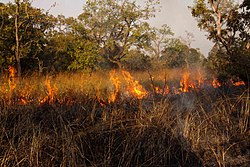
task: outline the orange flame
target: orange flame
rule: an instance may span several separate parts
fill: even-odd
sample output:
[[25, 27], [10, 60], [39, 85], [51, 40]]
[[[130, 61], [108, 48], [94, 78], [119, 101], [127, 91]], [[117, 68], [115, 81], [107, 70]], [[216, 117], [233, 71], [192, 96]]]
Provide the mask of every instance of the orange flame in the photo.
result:
[[212, 82], [212, 86], [215, 88], [217, 88], [221, 86], [221, 85], [218, 80], [214, 77]]
[[19, 103], [21, 105], [25, 105], [33, 101], [34, 100], [29, 98], [30, 96], [30, 94], [33, 88], [33, 85], [29, 85], [31, 84], [27, 85], [25, 83], [25, 85], [20, 91], [20, 93], [19, 98], [20, 96]]
[[165, 87], [164, 86], [162, 90], [160, 87], [156, 86], [154, 88], [155, 93], [158, 94], [166, 95], [170, 93], [170, 89], [169, 88], [167, 84]]
[[182, 79], [180, 81], [180, 88], [181, 86], [180, 90], [183, 92], [187, 92], [190, 90], [188, 90], [190, 85], [189, 84], [189, 79], [190, 73], [186, 71], [187, 72], [184, 72]]
[[231, 81], [234, 86], [238, 86], [245, 85], [245, 82], [244, 81], [240, 81], [234, 82], [231, 80]]
[[167, 84], [164, 89], [164, 94], [169, 94], [170, 92], [169, 86]]
[[160, 87], [156, 86], [154, 87], [155, 93], [160, 94], [162, 93], [162, 89]]
[[114, 102], [116, 100], [119, 90], [119, 86], [121, 82], [120, 83], [119, 77], [115, 76], [116, 72], [115, 70], [114, 70], [110, 72], [110, 79], [113, 83], [115, 87], [115, 90], [114, 91], [109, 98], [109, 103]]
[[40, 104], [43, 104], [48, 101], [50, 104], [53, 103], [56, 92], [58, 90], [56, 86], [55, 85], [51, 86], [51, 83], [49, 79], [46, 79], [45, 82], [45, 84], [47, 88], [48, 93], [47, 96], [40, 101]]
[[20, 104], [25, 105], [29, 102], [23, 97], [21, 97], [20, 101], [21, 99]]
[[9, 78], [14, 78], [16, 73], [17, 73], [17, 72], [13, 66], [8, 66]]
[[8, 68], [9, 77], [8, 84], [9, 82], [10, 93], [12, 93], [12, 92], [16, 87], [15, 78], [14, 80], [15, 76], [16, 72], [17, 72], [14, 67], [10, 66]]
[[147, 96], [148, 92], [141, 86], [143, 85], [140, 85], [138, 81], [133, 78], [130, 73], [126, 71], [122, 71], [122, 73], [126, 82], [127, 82], [128, 86], [129, 87], [127, 87], [129, 91], [132, 95], [133, 96], [139, 99], [142, 99]]
[[98, 88], [96, 91], [96, 96], [97, 100], [101, 106], [105, 106], [106, 104], [106, 102], [101, 99], [100, 96], [100, 90]]

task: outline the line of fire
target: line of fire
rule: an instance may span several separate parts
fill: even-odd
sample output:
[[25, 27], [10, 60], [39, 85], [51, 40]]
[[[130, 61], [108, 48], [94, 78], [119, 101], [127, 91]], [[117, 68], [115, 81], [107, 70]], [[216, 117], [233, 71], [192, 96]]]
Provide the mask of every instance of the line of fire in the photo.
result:
[[[97, 87], [96, 96], [100, 104], [103, 106], [107, 104], [114, 103], [122, 96], [124, 96], [136, 99], [143, 99], [157, 95], [165, 96], [196, 92], [196, 93], [206, 88], [212, 88], [216, 89], [224, 86], [214, 77], [211, 79], [207, 79], [204, 73], [202, 73], [201, 69], [197, 69], [194, 76], [191, 71], [185, 70], [181, 73], [181, 77], [178, 83], [174, 85], [172, 84], [168, 85], [170, 81], [166, 82], [166, 77], [163, 85], [156, 85], [153, 80], [152, 76], [148, 77], [152, 80], [149, 88], [145, 88], [140, 82], [133, 77], [131, 73], [125, 70], [111, 70], [109, 73], [109, 79], [112, 84], [106, 99], [101, 98]], [[25, 105], [36, 102], [40, 105], [48, 104], [52, 104], [56, 101], [60, 101], [57, 96], [58, 90], [56, 83], [52, 83], [54, 80], [47, 76], [43, 84], [44, 86], [45, 93], [44, 97], [39, 97], [39, 99], [33, 99], [27, 96], [33, 87], [26, 89], [25, 88], [19, 91], [20, 95], [19, 93], [18, 98], [13, 102], [21, 105]], [[10, 65], [8, 71], [8, 84], [4, 84], [1, 88], [1, 92], [9, 95], [7, 99], [8, 103], [13, 103], [12, 97], [14, 92], [17, 87], [18, 82], [16, 79], [16, 69]], [[233, 80], [229, 80], [226, 84], [228, 86], [232, 86], [236, 87], [245, 85], [246, 84], [242, 81], [233, 82]]]

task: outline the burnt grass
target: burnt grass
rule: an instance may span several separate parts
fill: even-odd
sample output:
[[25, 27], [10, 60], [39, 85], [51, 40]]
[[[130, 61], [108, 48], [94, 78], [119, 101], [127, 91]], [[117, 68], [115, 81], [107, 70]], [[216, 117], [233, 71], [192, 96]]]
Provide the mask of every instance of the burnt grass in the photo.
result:
[[6, 102], [4, 98], [0, 100], [0, 160], [1, 166], [124, 166], [159, 166], [180, 167], [191, 166], [195, 167], [206, 166], [248, 166], [250, 162], [250, 139], [249, 90], [243, 87], [232, 87], [215, 89], [209, 88], [196, 92], [184, 93], [176, 95], [152, 95], [144, 99], [126, 98], [119, 97], [115, 103], [101, 103], [99, 98], [88, 95], [66, 93], [63, 99], [55, 98], [52, 104], [48, 101], [42, 105], [34, 102], [24, 105], [16, 104], [14, 96], [11, 102]]

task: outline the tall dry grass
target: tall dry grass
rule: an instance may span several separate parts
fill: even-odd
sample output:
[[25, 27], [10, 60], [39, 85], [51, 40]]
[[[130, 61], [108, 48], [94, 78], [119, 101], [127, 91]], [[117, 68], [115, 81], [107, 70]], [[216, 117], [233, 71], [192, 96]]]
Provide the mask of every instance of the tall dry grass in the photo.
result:
[[[174, 95], [155, 95], [150, 88], [149, 84], [164, 84], [161, 78], [162, 74], [155, 72], [149, 73], [133, 73], [134, 75], [147, 89], [150, 93], [149, 97], [139, 100], [127, 95], [125, 86], [121, 86], [120, 93], [114, 103], [107, 103], [107, 99], [115, 87], [109, 79], [108, 73], [95, 73], [91, 76], [83, 73], [73, 74], [60, 74], [49, 78], [51, 86], [54, 90], [54, 98], [52, 102], [48, 100], [41, 104], [41, 100], [49, 94], [45, 82], [48, 77], [31, 77], [20, 80], [12, 91], [8, 83], [8, 78], [2, 79], [0, 95], [0, 166], [7, 166], [138, 166], [247, 166], [250, 162], [250, 139], [249, 90], [243, 87], [221, 88], [214, 89], [210, 88], [204, 89], [198, 92], [185, 93]], [[26, 105], [22, 103], [22, 98], [27, 101]]]

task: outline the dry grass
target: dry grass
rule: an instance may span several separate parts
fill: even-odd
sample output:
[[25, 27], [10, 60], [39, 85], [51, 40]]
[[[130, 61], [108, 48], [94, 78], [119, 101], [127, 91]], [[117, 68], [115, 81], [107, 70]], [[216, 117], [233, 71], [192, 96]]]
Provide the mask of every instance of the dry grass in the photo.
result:
[[[46, 77], [39, 78], [35, 77], [27, 78], [20, 81], [12, 91], [9, 86], [7, 77], [2, 79], [0, 95], [0, 166], [132, 166], [240, 166], [247, 166], [250, 162], [250, 118], [249, 111], [250, 105], [249, 90], [238, 88], [204, 89], [199, 92], [186, 93], [162, 96], [153, 94], [141, 100], [128, 96], [125, 92], [126, 88], [122, 85], [116, 101], [109, 104], [105, 102], [114, 88], [112, 83], [108, 78], [108, 73], [95, 73], [91, 76], [81, 73], [77, 74], [60, 74], [50, 78], [50, 85], [54, 90], [54, 97], [41, 104], [41, 100], [49, 94], [48, 88], [45, 84]], [[146, 87], [149, 92], [152, 81], [147, 73], [132, 74]], [[153, 83], [164, 84], [161, 78], [162, 74], [152, 72], [151, 74], [154, 78]], [[22, 105], [22, 98], [28, 102]]]

